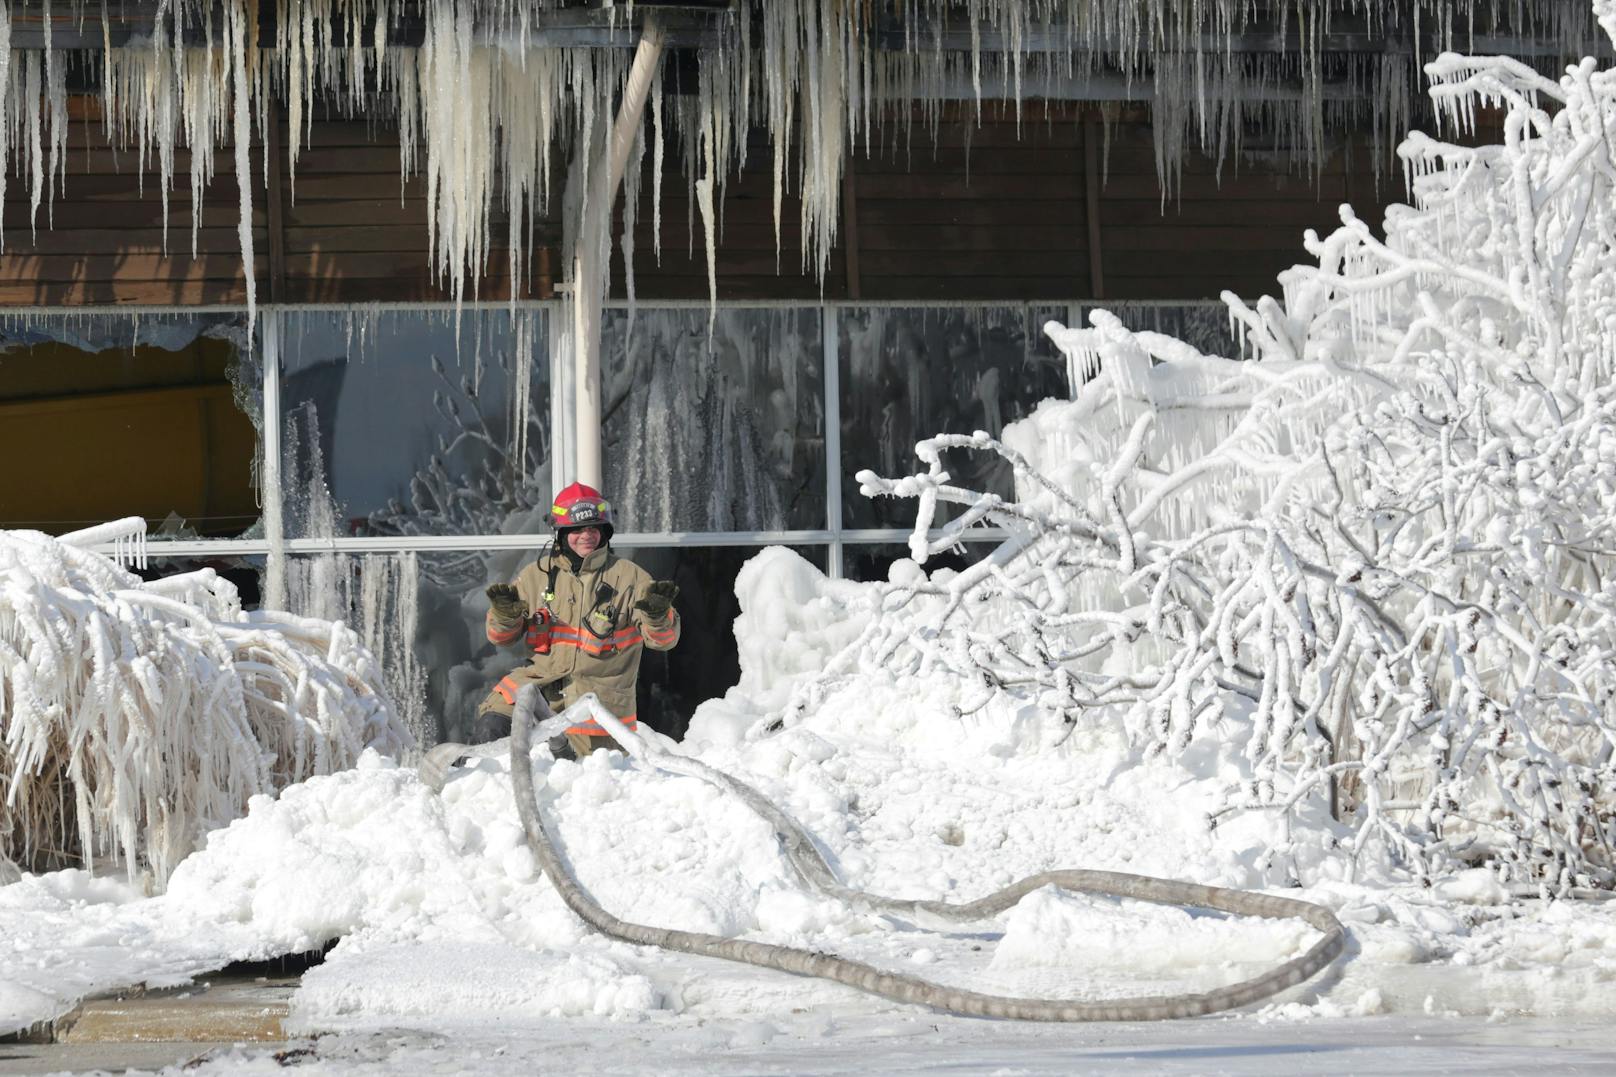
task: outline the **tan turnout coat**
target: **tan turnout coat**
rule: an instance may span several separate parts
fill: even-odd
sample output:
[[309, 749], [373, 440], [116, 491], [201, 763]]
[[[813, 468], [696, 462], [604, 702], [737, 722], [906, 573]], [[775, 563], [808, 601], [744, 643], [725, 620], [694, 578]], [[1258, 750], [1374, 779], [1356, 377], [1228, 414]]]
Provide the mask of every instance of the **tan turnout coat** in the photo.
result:
[[[520, 571], [514, 583], [519, 596], [532, 613], [525, 623], [504, 622], [490, 609], [486, 622], [487, 638], [497, 645], [521, 644], [531, 654], [531, 661], [501, 680], [479, 710], [512, 714], [517, 692], [526, 683], [561, 684], [560, 710], [591, 691], [631, 729], [636, 725], [636, 681], [643, 649], [668, 650], [679, 641], [679, 616], [674, 609], [655, 621], [633, 606], [645, 596], [652, 579], [646, 571], [603, 546], [584, 558], [576, 572], [566, 554], [551, 551]], [[592, 720], [568, 730], [600, 737], [606, 733]], [[553, 594], [546, 594], [552, 561], [558, 566]]]

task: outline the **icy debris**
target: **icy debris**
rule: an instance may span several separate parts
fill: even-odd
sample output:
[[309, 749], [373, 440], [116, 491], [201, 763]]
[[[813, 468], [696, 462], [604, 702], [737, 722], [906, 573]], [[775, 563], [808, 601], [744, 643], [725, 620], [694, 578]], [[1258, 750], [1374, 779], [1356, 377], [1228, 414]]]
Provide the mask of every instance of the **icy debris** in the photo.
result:
[[[753, 736], [801, 721], [839, 680], [882, 669], [955, 682], [958, 718], [1019, 701], [1059, 730], [1122, 729], [1139, 750], [1187, 760], [1233, 747], [1246, 761], [1212, 818], [1221, 829], [1243, 810], [1284, 819], [1288, 835], [1260, 856], [1258, 865], [1293, 864], [1305, 846], [1335, 849], [1329, 815], [1352, 828], [1340, 841], [1354, 870], [1377, 864], [1431, 878], [1483, 867], [1499, 882], [1544, 886], [1552, 892], [1616, 886], [1616, 478], [1616, 284], [1612, 74], [1586, 59], [1555, 82], [1510, 59], [1443, 56], [1429, 64], [1433, 99], [1451, 126], [1470, 131], [1478, 107], [1503, 108], [1503, 144], [1461, 147], [1416, 134], [1401, 145], [1415, 204], [1388, 211], [1383, 242], [1344, 205], [1336, 232], [1305, 238], [1315, 263], [1281, 273], [1282, 296], [1248, 304], [1225, 292], [1245, 360], [1209, 355], [1096, 310], [1090, 328], [1047, 327], [1082, 379], [1069, 402], [1050, 403], [1003, 434], [941, 435], [916, 447], [927, 471], [893, 479], [860, 472], [864, 493], [915, 499], [914, 559], [923, 562], [980, 521], [1006, 528], [1014, 537], [970, 569], [891, 586], [880, 616]], [[958, 487], [940, 462], [948, 450], [994, 453], [1015, 473], [1013, 497]], [[964, 508], [933, 538], [939, 505]], [[1448, 890], [1481, 893], [1472, 874]]]
[[234, 586], [209, 569], [145, 583], [109, 559], [35, 531], [0, 532], [0, 787], [6, 797], [0, 819], [0, 855], [26, 865], [122, 862], [131, 880], [146, 868], [159, 886], [208, 831], [241, 815], [250, 796], [269, 793], [310, 776], [350, 766], [367, 746], [397, 755], [411, 745], [383, 690], [379, 668], [352, 631], [338, 623], [267, 612], [243, 613]]

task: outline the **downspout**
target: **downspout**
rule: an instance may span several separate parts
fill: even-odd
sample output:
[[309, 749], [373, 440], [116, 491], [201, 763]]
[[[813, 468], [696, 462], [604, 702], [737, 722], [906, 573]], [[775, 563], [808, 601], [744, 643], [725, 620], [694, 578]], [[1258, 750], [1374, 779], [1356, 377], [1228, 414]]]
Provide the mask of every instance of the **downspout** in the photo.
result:
[[664, 49], [664, 35], [654, 16], [647, 14], [608, 146], [605, 172], [589, 200], [575, 244], [573, 263], [574, 370], [576, 459], [575, 479], [600, 489], [604, 483], [602, 444], [601, 326], [607, 268], [601, 261], [608, 256], [612, 211], [629, 155], [640, 128], [644, 106]]

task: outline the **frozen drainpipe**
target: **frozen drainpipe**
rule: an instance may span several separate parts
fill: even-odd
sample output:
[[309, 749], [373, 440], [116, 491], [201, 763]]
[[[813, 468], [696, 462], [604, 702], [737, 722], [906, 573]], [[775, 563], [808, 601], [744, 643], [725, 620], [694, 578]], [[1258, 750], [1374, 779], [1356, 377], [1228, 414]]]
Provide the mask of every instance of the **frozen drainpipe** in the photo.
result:
[[572, 275], [574, 331], [576, 480], [600, 488], [604, 485], [601, 424], [602, 399], [600, 362], [602, 313], [607, 273], [601, 259], [608, 254], [612, 210], [627, 160], [638, 133], [645, 103], [663, 51], [664, 35], [653, 15], [647, 14], [608, 146], [605, 172], [596, 171], [598, 185], [591, 193], [575, 244]]

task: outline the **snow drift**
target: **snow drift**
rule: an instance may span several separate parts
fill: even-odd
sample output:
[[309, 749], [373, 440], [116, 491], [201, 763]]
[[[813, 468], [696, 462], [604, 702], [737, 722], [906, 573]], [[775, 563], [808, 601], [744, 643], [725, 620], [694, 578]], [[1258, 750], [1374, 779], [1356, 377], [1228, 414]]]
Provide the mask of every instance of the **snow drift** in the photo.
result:
[[144, 521], [132, 519], [58, 539], [30, 531], [0, 532], [0, 786], [6, 797], [0, 819], [0, 866], [12, 861], [36, 869], [110, 860], [123, 862], [132, 880], [144, 867], [159, 886], [206, 832], [242, 815], [249, 798], [316, 775], [350, 767], [367, 746], [395, 755], [411, 745], [382, 688], [379, 668], [345, 625], [269, 613], [243, 613], [235, 587], [209, 569], [148, 583], [84, 546], [144, 536]]

